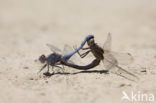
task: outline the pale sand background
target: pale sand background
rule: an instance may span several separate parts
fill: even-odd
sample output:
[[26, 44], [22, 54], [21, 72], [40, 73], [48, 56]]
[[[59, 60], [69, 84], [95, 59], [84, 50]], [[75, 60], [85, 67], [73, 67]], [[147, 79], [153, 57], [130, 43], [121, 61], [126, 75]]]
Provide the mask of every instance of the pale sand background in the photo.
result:
[[[146, 93], [151, 93], [156, 96], [156, 0], [107, 0], [63, 0], [0, 0], [0, 74], [0, 103], [62, 103], [60, 102], [69, 103], [121, 103], [122, 91], [126, 91], [130, 93], [132, 91]], [[129, 52], [134, 56], [134, 61], [132, 64], [125, 67], [130, 71], [139, 76], [141, 80], [136, 83], [132, 82], [114, 74], [86, 73], [81, 73], [74, 75], [55, 75], [48, 78], [44, 77], [42, 74], [37, 74], [42, 64], [33, 62], [42, 54], [47, 54], [51, 53], [49, 49], [45, 44], [50, 43], [62, 48], [65, 43], [71, 45], [79, 45], [84, 38], [90, 33], [95, 35], [95, 39], [97, 43], [102, 44], [105, 40], [108, 32], [111, 32], [113, 40], [112, 49], [116, 51]], [[80, 71], [67, 67], [65, 68], [67, 72], [71, 73]], [[94, 68], [98, 70], [104, 69], [102, 65]], [[86, 59], [85, 61], [87, 64], [90, 60]], [[140, 72], [146, 69], [146, 73]], [[130, 103], [123, 100], [123, 103]]]

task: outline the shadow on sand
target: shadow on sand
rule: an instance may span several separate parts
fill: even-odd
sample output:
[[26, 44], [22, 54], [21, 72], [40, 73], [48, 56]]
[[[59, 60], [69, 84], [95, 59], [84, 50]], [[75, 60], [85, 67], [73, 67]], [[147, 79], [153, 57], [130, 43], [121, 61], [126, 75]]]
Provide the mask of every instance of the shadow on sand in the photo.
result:
[[[107, 70], [91, 70], [89, 71], [83, 71], [71, 73], [67, 72], [62, 72], [52, 73], [48, 73], [50, 72], [43, 73], [46, 77], [50, 77], [56, 75], [74, 75], [84, 73], [94, 73], [105, 74], [103, 73], [107, 74], [110, 72]], [[131, 79], [120, 74], [112, 73], [115, 74], [124, 78], [131, 81], [136, 82], [135, 80]]]
[[103, 74], [103, 73], [107, 74], [108, 72], [108, 70], [91, 70], [89, 71], [83, 71], [71, 73], [67, 72], [63, 72], [51, 73], [47, 72], [42, 74], [44, 74], [46, 76], [61, 75], [74, 75], [84, 73], [96, 73]]

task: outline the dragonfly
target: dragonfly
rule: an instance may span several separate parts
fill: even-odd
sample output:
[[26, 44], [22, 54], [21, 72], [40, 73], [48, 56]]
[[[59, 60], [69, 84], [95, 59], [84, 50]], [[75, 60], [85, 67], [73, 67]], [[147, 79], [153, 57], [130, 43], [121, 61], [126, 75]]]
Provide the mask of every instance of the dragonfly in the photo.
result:
[[[104, 67], [108, 70], [112, 69], [113, 68], [117, 68], [117, 72], [112, 72], [114, 73], [121, 76], [126, 78], [127, 79], [134, 81], [140, 79], [137, 76], [130, 72], [129, 72], [121, 67], [120, 65], [119, 67], [119, 63], [121, 65], [126, 65], [131, 63], [132, 61], [133, 63], [133, 58], [131, 54], [129, 53], [121, 53], [115, 52], [111, 50], [111, 46], [112, 40], [110, 32], [107, 37], [107, 39], [104, 44], [102, 49], [102, 47], [100, 47], [96, 42], [95, 44], [94, 38], [88, 39], [87, 42], [88, 46], [87, 48], [83, 48], [82, 46], [81, 50], [88, 50], [84, 53], [82, 55], [79, 51], [79, 49], [77, 52], [80, 57], [83, 58], [85, 57], [91, 52], [96, 59], [96, 60], [104, 62], [103, 63]], [[76, 50], [76, 47], [73, 48]], [[94, 37], [93, 34], [92, 37]], [[123, 75], [126, 74], [126, 76]], [[127, 76], [129, 77], [126, 77]]]
[[[83, 70], [89, 69], [94, 67], [96, 65], [92, 65], [95, 64], [97, 65], [98, 62], [95, 60], [93, 60], [93, 63], [91, 63], [88, 65], [84, 66], [80, 66], [73, 63], [69, 59], [83, 47], [87, 41], [88, 40], [94, 37], [93, 35], [88, 35], [81, 44], [79, 48], [78, 48], [74, 51], [70, 53], [66, 54], [61, 54], [62, 51], [60, 49], [53, 45], [49, 44], [46, 45], [50, 48], [50, 49], [52, 52], [51, 54], [46, 57], [43, 53], [39, 58], [39, 61], [43, 64], [44, 64], [40, 70], [39, 72], [40, 72], [46, 67], [48, 68], [47, 73], [49, 73], [49, 70], [50, 66], [51, 66], [53, 70], [54, 67], [57, 67], [63, 69], [64, 69], [64, 67], [60, 67], [60, 65], [64, 65], [78, 69]], [[70, 46], [66, 45], [65, 44], [63, 52], [64, 51], [68, 51], [66, 50], [70, 48]]]

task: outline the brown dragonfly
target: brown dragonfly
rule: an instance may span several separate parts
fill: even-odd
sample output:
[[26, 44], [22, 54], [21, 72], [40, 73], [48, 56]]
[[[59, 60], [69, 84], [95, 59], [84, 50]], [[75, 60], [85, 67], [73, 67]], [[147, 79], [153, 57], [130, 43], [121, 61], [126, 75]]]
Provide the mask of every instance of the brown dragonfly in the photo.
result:
[[[135, 81], [139, 79], [137, 76], [130, 72], [124, 69], [120, 66], [118, 65], [125, 65], [129, 64], [133, 62], [133, 58], [131, 54], [129, 53], [123, 53], [115, 52], [111, 50], [111, 46], [112, 40], [111, 35], [109, 32], [107, 39], [104, 44], [102, 49], [102, 47], [100, 47], [96, 42], [95, 44], [94, 38], [92, 38], [88, 40], [87, 41], [88, 47], [86, 48], [81, 48], [81, 50], [88, 50], [84, 53], [82, 54], [81, 55], [79, 51], [77, 52], [81, 58], [84, 58], [85, 57], [91, 52], [96, 59], [97, 60], [98, 60], [102, 61], [105, 68], [113, 73], [114, 73], [123, 77], [130, 80]], [[76, 47], [73, 48], [76, 49]]]

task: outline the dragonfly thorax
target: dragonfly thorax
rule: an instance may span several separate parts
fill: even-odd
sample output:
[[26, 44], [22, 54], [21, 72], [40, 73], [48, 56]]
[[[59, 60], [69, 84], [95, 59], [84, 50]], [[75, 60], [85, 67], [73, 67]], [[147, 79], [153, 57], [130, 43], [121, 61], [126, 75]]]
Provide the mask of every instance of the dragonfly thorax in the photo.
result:
[[56, 53], [53, 53], [49, 55], [46, 59], [47, 63], [53, 65], [58, 62], [59, 62], [62, 56], [61, 55]]
[[104, 51], [103, 48], [102, 48], [92, 40], [86, 43], [90, 43], [90, 45], [88, 44], [91, 51], [95, 57], [95, 58], [99, 60], [103, 60], [104, 58], [103, 53], [104, 55]]

